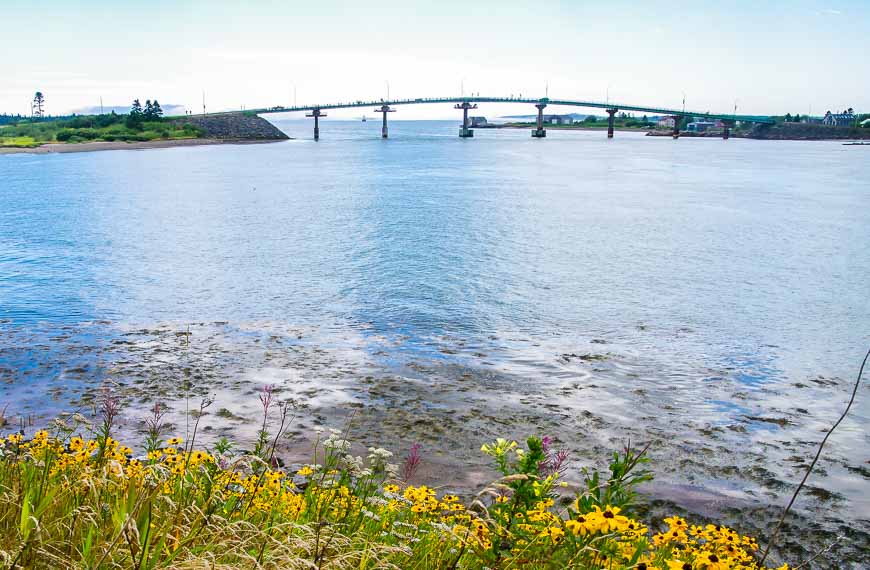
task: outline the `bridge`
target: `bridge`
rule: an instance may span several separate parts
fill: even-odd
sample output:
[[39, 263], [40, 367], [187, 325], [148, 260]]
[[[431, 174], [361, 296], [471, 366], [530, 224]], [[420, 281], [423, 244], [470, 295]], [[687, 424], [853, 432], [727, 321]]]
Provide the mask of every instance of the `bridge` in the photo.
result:
[[617, 103], [543, 98], [538, 99], [514, 97], [445, 97], [443, 98], [423, 98], [349, 102], [287, 107], [278, 106], [269, 108], [249, 110], [258, 114], [296, 112], [309, 112], [306, 116], [314, 119], [314, 139], [319, 140], [319, 118], [326, 116], [325, 110], [370, 107], [375, 107], [374, 111], [383, 114], [382, 137], [388, 138], [387, 114], [394, 111], [393, 106], [425, 104], [454, 104], [454, 108], [463, 111], [463, 121], [459, 133], [460, 138], [473, 138], [473, 129], [469, 126], [468, 111], [477, 108], [478, 103], [506, 103], [534, 105], [537, 109], [537, 117], [536, 128], [532, 130], [532, 138], [546, 138], [543, 117], [543, 111], [548, 105], [604, 109], [608, 115], [607, 138], [614, 138], [614, 117], [618, 111], [626, 111], [668, 116], [674, 118], [673, 138], [678, 138], [680, 134], [680, 124], [685, 117], [723, 121], [723, 138], [727, 140], [731, 129], [737, 121], [760, 124], [774, 124], [774, 120], [767, 116], [727, 114], [722, 114]]

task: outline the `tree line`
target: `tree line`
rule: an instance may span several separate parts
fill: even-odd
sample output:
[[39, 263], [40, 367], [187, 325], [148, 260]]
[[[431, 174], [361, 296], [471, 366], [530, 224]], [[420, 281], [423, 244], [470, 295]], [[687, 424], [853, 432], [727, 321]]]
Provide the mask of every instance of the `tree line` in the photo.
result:
[[126, 122], [128, 128], [141, 128], [142, 123], [160, 121], [163, 116], [163, 111], [159, 103], [156, 99], [153, 101], [147, 99], [144, 108], [138, 98], [133, 101], [130, 112], [127, 117]]

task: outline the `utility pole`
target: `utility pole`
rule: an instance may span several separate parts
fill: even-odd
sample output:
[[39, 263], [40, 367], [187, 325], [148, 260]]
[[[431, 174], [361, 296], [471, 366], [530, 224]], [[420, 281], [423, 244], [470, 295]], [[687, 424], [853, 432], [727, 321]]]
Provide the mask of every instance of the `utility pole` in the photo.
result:
[[100, 98], [100, 107], [101, 111], [100, 114], [102, 115], [104, 114], [103, 103], [103, 99], [101, 95]]
[[202, 101], [203, 115], [207, 114], [206, 113], [205, 93], [204, 89], [203, 91], [202, 89]]

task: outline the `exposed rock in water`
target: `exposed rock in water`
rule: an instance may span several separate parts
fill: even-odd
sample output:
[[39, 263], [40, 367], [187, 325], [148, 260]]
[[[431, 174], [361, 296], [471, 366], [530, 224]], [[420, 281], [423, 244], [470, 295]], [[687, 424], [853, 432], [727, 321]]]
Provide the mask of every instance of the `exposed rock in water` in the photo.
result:
[[203, 130], [205, 137], [214, 139], [227, 140], [285, 140], [291, 138], [268, 121], [257, 115], [240, 112], [215, 115], [193, 116], [184, 118], [183, 122], [191, 124]]

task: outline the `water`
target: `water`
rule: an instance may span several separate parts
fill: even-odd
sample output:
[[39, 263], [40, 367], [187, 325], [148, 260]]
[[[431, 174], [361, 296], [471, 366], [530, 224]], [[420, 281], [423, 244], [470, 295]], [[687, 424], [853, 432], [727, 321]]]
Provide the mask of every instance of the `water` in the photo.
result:
[[[396, 406], [412, 400], [407, 387], [422, 382], [421, 407], [426, 414], [467, 405], [453, 388], [466, 377], [483, 410], [512, 401], [518, 414], [536, 408], [539, 420], [564, 426], [585, 409], [604, 423], [585, 427], [602, 445], [645, 424], [638, 437], [701, 430], [685, 440], [696, 452], [715, 441], [757, 452], [777, 483], [797, 478], [799, 465], [769, 464], [785, 440], [804, 456], [841, 406], [870, 338], [870, 186], [866, 183], [870, 159], [865, 148], [832, 143], [699, 139], [672, 140], [619, 132], [611, 142], [600, 132], [549, 131], [547, 140], [531, 140], [528, 130], [477, 130], [473, 140], [459, 140], [454, 122], [391, 122], [389, 141], [379, 139], [380, 122], [323, 121], [320, 142], [310, 141], [310, 123], [279, 119], [276, 124], [298, 140], [279, 143], [53, 155], [0, 155], [0, 380], [0, 402], [10, 402], [10, 412], [47, 415], [65, 407], [105, 377], [127, 384], [138, 358], [153, 371], [171, 357], [180, 338], [205, 343], [196, 363], [215, 384], [236, 376], [257, 383], [289, 369], [309, 387], [345, 393], [345, 398], [390, 407], [389, 395], [359, 390], [363, 377], [395, 378]], [[842, 495], [843, 518], [870, 508], [866, 500], [869, 394], [866, 388], [832, 444], [828, 478], [818, 485]], [[743, 473], [738, 495], [775, 504], [784, 491], [782, 486]], [[308, 359], [274, 366], [274, 355], [291, 345]], [[733, 494], [731, 479], [704, 471], [708, 486]], [[283, 349], [262, 349], [276, 335], [284, 339]], [[563, 439], [582, 448], [589, 441], [565, 435]], [[207, 352], [207, 344], [222, 346], [219, 357]], [[698, 482], [694, 477], [673, 476], [675, 483]], [[175, 335], [193, 325], [191, 337]]]

